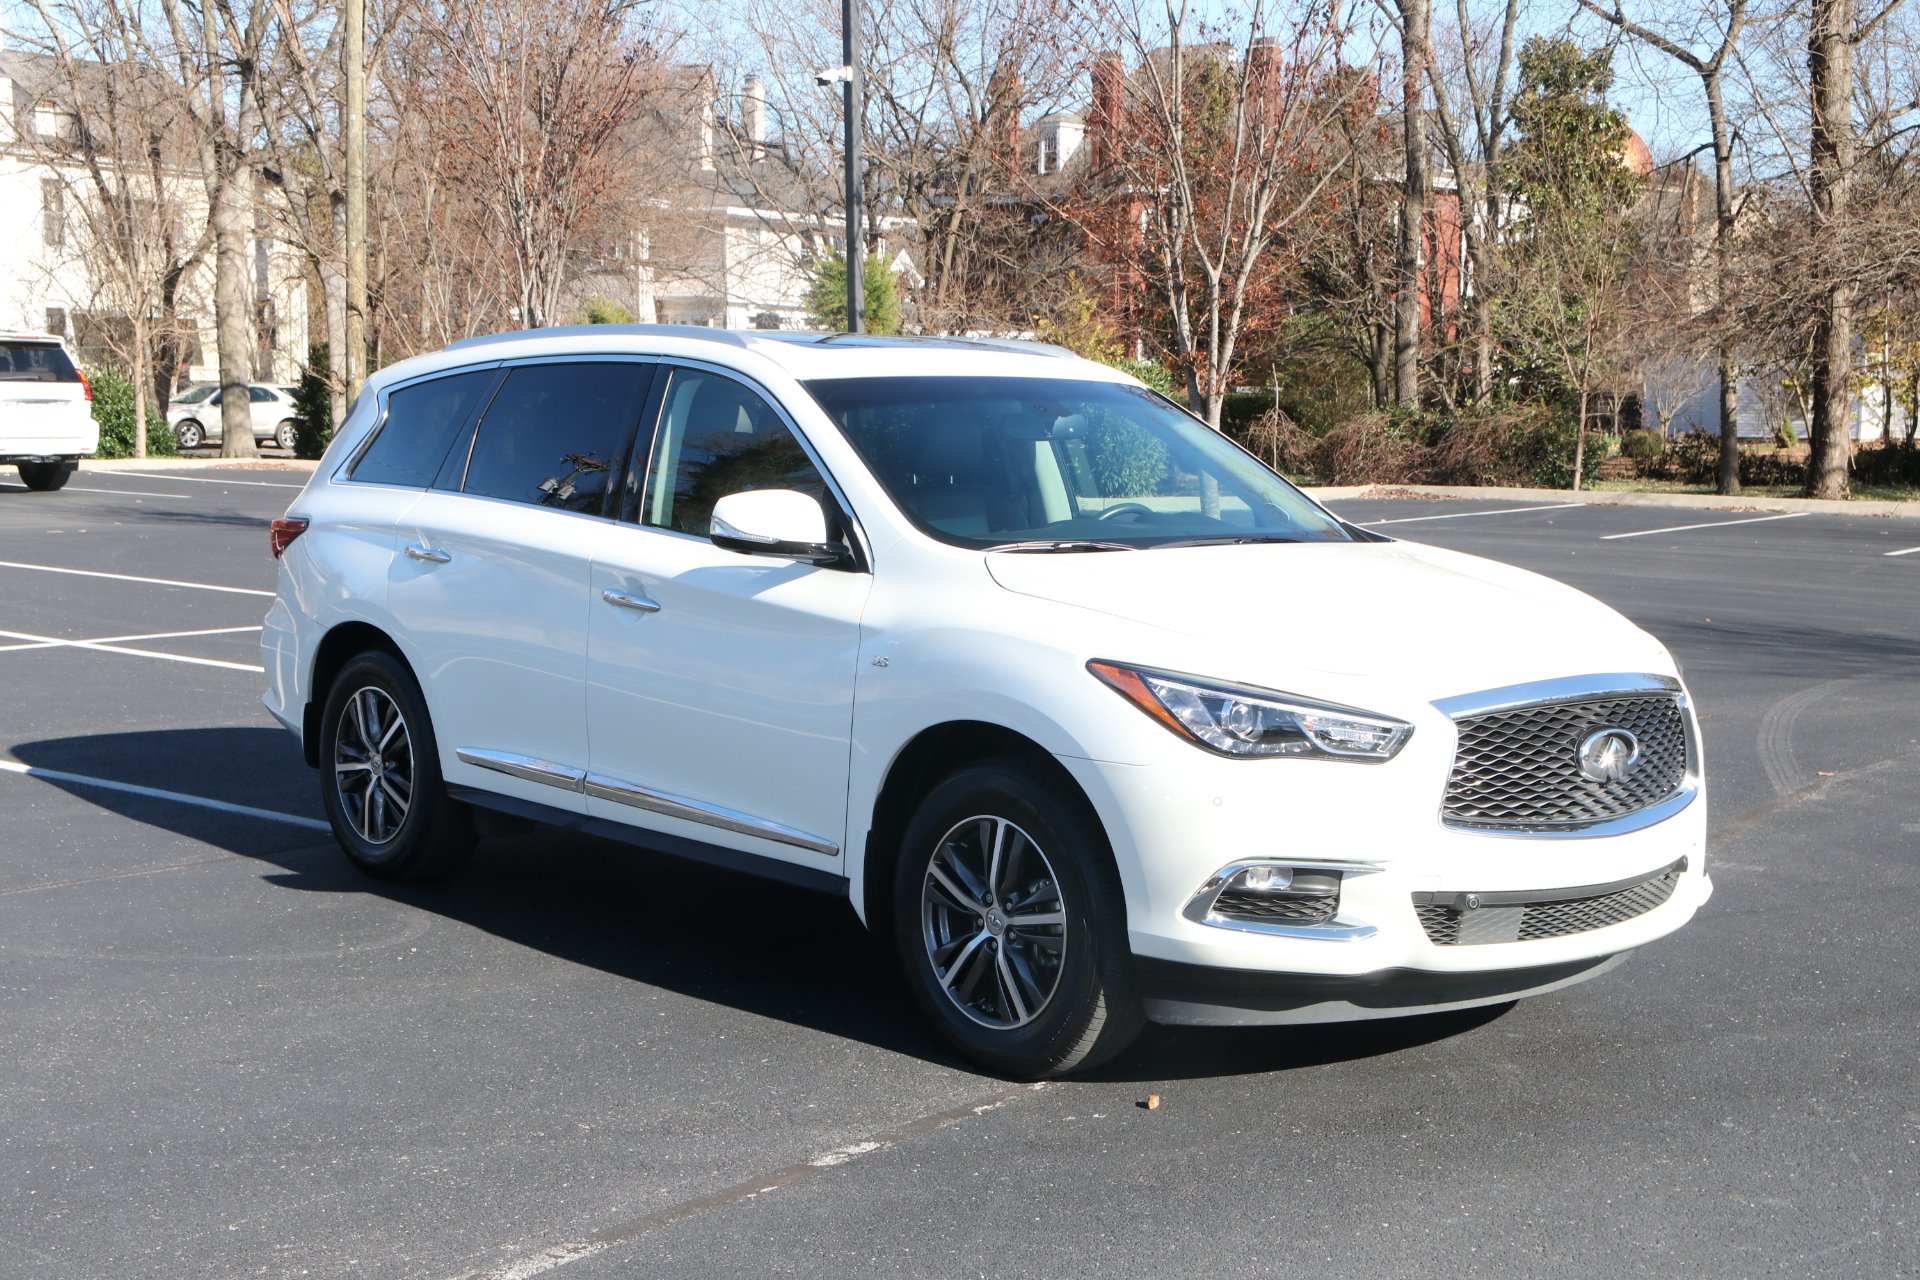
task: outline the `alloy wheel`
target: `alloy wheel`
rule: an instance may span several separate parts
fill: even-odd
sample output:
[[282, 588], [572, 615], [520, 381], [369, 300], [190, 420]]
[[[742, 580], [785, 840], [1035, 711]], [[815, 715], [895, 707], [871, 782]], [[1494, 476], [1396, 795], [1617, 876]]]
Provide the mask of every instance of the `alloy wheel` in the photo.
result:
[[1044, 852], [1026, 831], [1003, 818], [981, 815], [962, 820], [938, 841], [929, 859], [922, 889], [922, 932], [936, 984], [961, 1012], [976, 1023], [997, 1030], [1012, 1030], [1032, 1022], [1044, 1011], [1058, 986], [1067, 945], [1065, 903], [1053, 869]]
[[383, 689], [368, 685], [351, 694], [342, 710], [336, 734], [334, 783], [343, 814], [361, 838], [374, 845], [388, 844], [399, 834], [412, 802], [415, 772], [411, 736], [398, 703]]

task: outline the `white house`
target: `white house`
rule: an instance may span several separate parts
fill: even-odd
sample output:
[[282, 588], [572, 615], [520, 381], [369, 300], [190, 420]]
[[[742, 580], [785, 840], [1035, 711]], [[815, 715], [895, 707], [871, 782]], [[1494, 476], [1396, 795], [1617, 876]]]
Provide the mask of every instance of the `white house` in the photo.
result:
[[[206, 191], [196, 168], [174, 166], [122, 173], [102, 123], [89, 120], [51, 57], [0, 50], [0, 238], [13, 249], [0, 257], [0, 328], [54, 333], [66, 338], [84, 364], [129, 367], [132, 309], [143, 308], [155, 338], [153, 360], [174, 364], [175, 386], [218, 379], [219, 367], [213, 308], [213, 257], [205, 241]], [[255, 334], [252, 376], [259, 381], [287, 382], [298, 376], [308, 348], [308, 288], [299, 259], [275, 237], [262, 233], [250, 245]], [[86, 159], [97, 162], [105, 187], [121, 201], [114, 221]], [[82, 74], [104, 78], [117, 72], [103, 64], [85, 63]], [[119, 226], [119, 248], [102, 242], [101, 230]]]

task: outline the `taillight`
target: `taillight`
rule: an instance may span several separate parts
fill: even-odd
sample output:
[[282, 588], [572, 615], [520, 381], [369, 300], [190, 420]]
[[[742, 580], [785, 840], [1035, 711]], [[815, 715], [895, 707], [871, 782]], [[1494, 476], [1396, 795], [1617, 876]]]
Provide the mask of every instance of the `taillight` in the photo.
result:
[[94, 398], [91, 383], [84, 371], [76, 368], [75, 372], [77, 373], [83, 387], [84, 398], [87, 402], [91, 402]]
[[282, 557], [289, 546], [308, 528], [309, 522], [307, 518], [287, 516], [274, 519], [271, 523], [270, 531], [271, 551], [273, 558], [278, 559]]

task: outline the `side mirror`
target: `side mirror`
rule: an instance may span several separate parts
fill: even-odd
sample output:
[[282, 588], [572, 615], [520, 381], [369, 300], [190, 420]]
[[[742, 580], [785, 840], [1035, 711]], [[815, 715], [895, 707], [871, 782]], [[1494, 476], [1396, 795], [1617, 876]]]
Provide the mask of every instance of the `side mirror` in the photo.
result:
[[716, 546], [740, 553], [780, 557], [820, 564], [840, 563], [848, 555], [845, 547], [829, 539], [826, 517], [819, 501], [798, 491], [770, 489], [726, 494], [713, 505], [709, 536]]

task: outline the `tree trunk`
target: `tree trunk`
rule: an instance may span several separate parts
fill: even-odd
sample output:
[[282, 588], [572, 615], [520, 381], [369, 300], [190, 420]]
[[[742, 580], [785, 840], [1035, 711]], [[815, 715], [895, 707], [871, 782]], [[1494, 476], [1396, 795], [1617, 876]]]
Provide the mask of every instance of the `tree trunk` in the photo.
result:
[[148, 351], [148, 328], [145, 317], [136, 315], [133, 321], [132, 348], [132, 382], [134, 398], [133, 458], [143, 459], [147, 458]]
[[[1814, 226], [1816, 233], [1835, 231], [1848, 212], [1856, 136], [1851, 112], [1854, 0], [1813, 0], [1808, 62], [1812, 120], [1810, 151]], [[1854, 286], [1839, 279], [1823, 288], [1814, 336], [1811, 443], [1805, 493], [1812, 498], [1848, 497]]]
[[1723, 340], [1717, 353], [1718, 400], [1721, 424], [1720, 446], [1716, 472], [1716, 491], [1722, 495], [1737, 495], [1740, 491], [1738, 429], [1738, 379], [1737, 366], [1731, 343]]
[[242, 155], [223, 140], [222, 170], [212, 215], [215, 243], [215, 304], [219, 370], [221, 385], [222, 458], [254, 458], [258, 452], [253, 438], [248, 388], [252, 372], [253, 325], [247, 251], [251, 220], [247, 188], [250, 175]]
[[1404, 408], [1417, 408], [1420, 400], [1419, 376], [1421, 292], [1420, 265], [1429, 187], [1423, 83], [1430, 55], [1430, 0], [1398, 0], [1402, 20], [1404, 184], [1400, 209], [1396, 268], [1397, 288], [1394, 309], [1395, 331], [1394, 347], [1395, 405]]
[[1572, 490], [1577, 491], [1581, 490], [1584, 465], [1584, 455], [1589, 397], [1588, 388], [1583, 384], [1580, 390], [1578, 400], [1578, 415], [1576, 433], [1576, 447], [1571, 486]]

